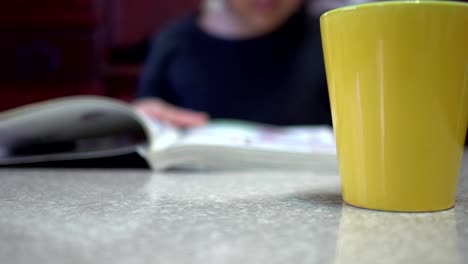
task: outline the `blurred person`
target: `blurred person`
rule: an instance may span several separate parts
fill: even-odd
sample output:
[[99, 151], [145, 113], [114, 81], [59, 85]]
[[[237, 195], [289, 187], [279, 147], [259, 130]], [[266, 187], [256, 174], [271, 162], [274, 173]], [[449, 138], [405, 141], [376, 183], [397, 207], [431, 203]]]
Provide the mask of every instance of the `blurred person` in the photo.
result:
[[188, 16], [166, 27], [154, 40], [140, 82], [135, 105], [138, 109], [153, 117], [181, 127], [201, 126], [211, 118], [232, 118], [279, 125], [310, 124], [332, 124], [327, 91], [318, 17], [309, 15], [304, 0], [205, 0], [197, 13]]

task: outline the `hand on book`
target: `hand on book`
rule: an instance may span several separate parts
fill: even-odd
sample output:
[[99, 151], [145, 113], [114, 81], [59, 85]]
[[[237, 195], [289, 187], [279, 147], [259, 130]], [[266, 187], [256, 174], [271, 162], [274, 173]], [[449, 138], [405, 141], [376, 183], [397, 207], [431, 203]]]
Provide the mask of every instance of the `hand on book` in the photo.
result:
[[192, 110], [178, 107], [157, 98], [147, 98], [136, 101], [134, 104], [137, 110], [141, 111], [146, 114], [161, 121], [167, 122], [175, 126], [180, 127], [192, 127], [204, 125], [208, 122], [209, 117], [206, 113], [194, 111]]

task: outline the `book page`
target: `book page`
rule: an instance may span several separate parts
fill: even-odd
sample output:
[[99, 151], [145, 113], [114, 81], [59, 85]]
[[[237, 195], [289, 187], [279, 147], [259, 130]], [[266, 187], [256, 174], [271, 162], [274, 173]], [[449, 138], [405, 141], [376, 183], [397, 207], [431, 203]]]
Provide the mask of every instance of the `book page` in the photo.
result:
[[138, 111], [137, 114], [139, 118], [144, 126], [149, 139], [151, 151], [158, 151], [164, 149], [169, 146], [180, 140], [181, 134], [181, 130], [169, 124], [150, 117], [144, 113]]
[[280, 127], [257, 124], [248, 122], [219, 121], [215, 121], [203, 127], [186, 130], [183, 135], [177, 143], [179, 145], [197, 145], [226, 146], [242, 148], [251, 148], [275, 151], [301, 152], [308, 153], [329, 153], [331, 154], [336, 152], [333, 132], [330, 126], [300, 126]]
[[99, 137], [114, 135], [121, 133], [137, 132], [143, 130], [131, 108], [122, 102], [102, 97], [86, 96], [73, 96], [64, 98], [51, 100], [26, 106], [0, 113], [0, 145], [2, 147], [20, 144], [37, 144], [73, 140], [82, 138]]

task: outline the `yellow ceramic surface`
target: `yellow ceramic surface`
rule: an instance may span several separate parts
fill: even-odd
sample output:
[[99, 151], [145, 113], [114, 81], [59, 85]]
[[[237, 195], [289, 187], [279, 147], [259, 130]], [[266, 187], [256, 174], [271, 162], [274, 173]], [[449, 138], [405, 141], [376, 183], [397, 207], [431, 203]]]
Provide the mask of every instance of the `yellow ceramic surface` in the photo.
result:
[[452, 2], [408, 2], [385, 2], [351, 6], [330, 11], [321, 16], [321, 27], [326, 69], [336, 137], [344, 201], [352, 205], [372, 209], [392, 211], [436, 211], [453, 207], [468, 121], [468, 4]]

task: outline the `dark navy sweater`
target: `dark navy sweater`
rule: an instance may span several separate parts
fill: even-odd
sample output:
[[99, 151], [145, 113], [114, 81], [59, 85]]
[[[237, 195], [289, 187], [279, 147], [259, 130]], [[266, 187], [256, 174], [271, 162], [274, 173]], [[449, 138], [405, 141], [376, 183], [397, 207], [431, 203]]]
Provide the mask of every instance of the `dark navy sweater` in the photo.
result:
[[331, 124], [331, 119], [322, 52], [318, 19], [310, 18], [304, 11], [300, 11], [274, 32], [254, 38], [238, 40], [223, 39], [204, 32], [197, 24], [195, 15], [189, 16], [165, 28], [154, 40], [139, 84], [138, 97], [158, 97], [178, 106], [206, 112], [213, 118], [233, 118], [280, 125], [305, 124]]

